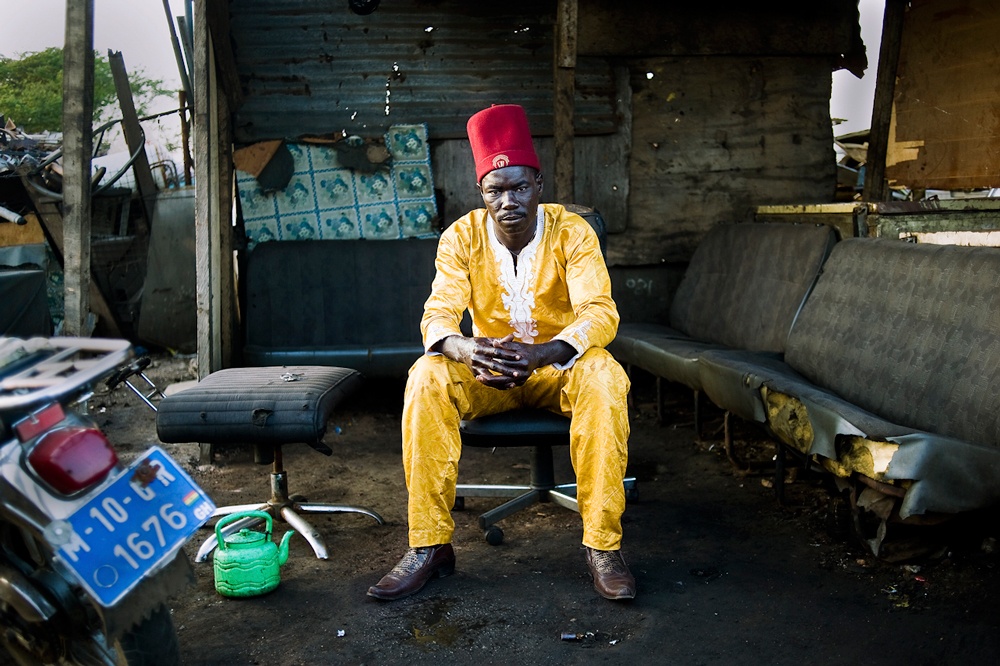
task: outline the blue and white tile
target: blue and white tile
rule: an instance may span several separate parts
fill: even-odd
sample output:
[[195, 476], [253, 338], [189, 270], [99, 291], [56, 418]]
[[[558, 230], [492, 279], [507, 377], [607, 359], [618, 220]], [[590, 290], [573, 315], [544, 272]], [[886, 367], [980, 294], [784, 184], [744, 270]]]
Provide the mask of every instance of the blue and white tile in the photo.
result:
[[435, 207], [431, 201], [401, 202], [398, 206], [402, 235], [406, 237], [413, 237], [426, 236], [435, 233], [433, 226], [434, 221], [437, 215]]
[[319, 211], [330, 208], [339, 208], [356, 205], [356, 198], [354, 188], [354, 173], [349, 169], [337, 169], [316, 172], [313, 177], [317, 204]]
[[359, 208], [359, 213], [361, 221], [362, 237], [368, 239], [394, 239], [400, 237], [400, 229], [397, 210], [395, 204], [368, 206]]
[[322, 238], [342, 240], [357, 239], [361, 238], [361, 226], [359, 221], [357, 208], [353, 207], [320, 211]]
[[390, 126], [385, 135], [385, 141], [387, 149], [395, 161], [422, 161], [429, 160], [430, 154], [428, 145], [427, 128], [426, 124], [415, 124], [413, 125], [396, 125]]
[[425, 164], [413, 164], [411, 165], [396, 165], [394, 171], [397, 194], [400, 200], [426, 198], [433, 196], [433, 189], [430, 166]]
[[244, 226], [248, 241], [248, 246], [251, 250], [258, 243], [281, 240], [281, 237], [278, 226], [278, 220], [274, 217], [266, 218], [248, 219], [244, 221]]
[[274, 195], [277, 206], [278, 214], [282, 216], [296, 214], [315, 212], [316, 208], [311, 173], [294, 174], [285, 189]]
[[298, 215], [283, 215], [279, 218], [280, 222], [281, 235], [283, 240], [307, 240], [318, 239], [321, 237], [318, 228], [317, 219], [314, 214], [305, 215], [300, 214]]
[[381, 170], [373, 173], [355, 173], [355, 183], [358, 205], [386, 203], [391, 203], [395, 196], [391, 172]]

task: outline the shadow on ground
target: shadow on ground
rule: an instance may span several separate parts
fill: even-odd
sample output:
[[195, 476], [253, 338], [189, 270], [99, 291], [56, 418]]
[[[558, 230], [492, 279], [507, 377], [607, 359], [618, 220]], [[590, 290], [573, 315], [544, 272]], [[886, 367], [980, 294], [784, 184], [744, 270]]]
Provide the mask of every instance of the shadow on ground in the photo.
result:
[[[656, 422], [652, 379], [634, 378], [630, 473], [639, 478], [639, 497], [626, 511], [624, 553], [636, 576], [640, 593], [633, 602], [614, 603], [595, 594], [584, 564], [579, 516], [551, 504], [539, 505], [501, 523], [507, 537], [501, 546], [488, 546], [477, 525], [477, 515], [500, 500], [467, 498], [465, 511], [456, 512], [456, 575], [431, 582], [419, 596], [388, 603], [368, 599], [364, 591], [395, 563], [406, 546], [405, 489], [400, 459], [399, 418], [402, 384], [372, 382], [334, 414], [326, 441], [335, 452], [328, 458], [303, 445], [285, 449], [290, 490], [316, 500], [369, 506], [387, 519], [382, 527], [362, 515], [336, 515], [314, 519], [332, 554], [328, 561], [317, 560], [303, 539], [295, 537], [277, 590], [262, 597], [235, 600], [214, 592], [212, 562], [194, 564], [198, 584], [171, 604], [185, 664], [563, 664], [592, 663], [768, 664], [835, 663], [919, 664], [990, 663], [1000, 650], [995, 515], [982, 516], [906, 539], [929, 539], [921, 558], [891, 563], [873, 557], [851, 536], [840, 505], [820, 477], [804, 474], [786, 486], [786, 505], [777, 504], [768, 476], [738, 476], [721, 448], [721, 414], [708, 411], [704, 440], [696, 442], [690, 393], [677, 389], [668, 396], [665, 423]], [[221, 449], [213, 465], [199, 465], [197, 444], [166, 446], [220, 505], [256, 501], [268, 494], [268, 467], [255, 465], [248, 451]], [[95, 399], [96, 411], [113, 440], [139, 452], [155, 441], [154, 415], [122, 390]], [[461, 482], [526, 483], [528, 450], [469, 450], [460, 465]], [[744, 424], [736, 424], [736, 449], [743, 458], [767, 465], [775, 453], [767, 437]], [[161, 385], [191, 378], [185, 359], [159, 357], [149, 373]], [[564, 451], [557, 464], [563, 480], [571, 477]], [[280, 538], [287, 526], [277, 523], [274, 536]], [[199, 540], [186, 547], [193, 557]]]

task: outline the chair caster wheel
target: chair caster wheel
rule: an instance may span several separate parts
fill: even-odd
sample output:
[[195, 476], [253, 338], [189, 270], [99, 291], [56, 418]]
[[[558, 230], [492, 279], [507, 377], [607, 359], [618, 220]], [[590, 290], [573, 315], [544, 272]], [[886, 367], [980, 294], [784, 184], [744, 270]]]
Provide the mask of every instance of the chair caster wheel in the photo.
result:
[[504, 535], [503, 531], [499, 526], [492, 525], [485, 529], [484, 533], [487, 543], [493, 546], [499, 546], [503, 541]]
[[465, 508], [465, 498], [461, 496], [457, 496], [455, 500], [453, 507], [453, 511], [463, 511]]

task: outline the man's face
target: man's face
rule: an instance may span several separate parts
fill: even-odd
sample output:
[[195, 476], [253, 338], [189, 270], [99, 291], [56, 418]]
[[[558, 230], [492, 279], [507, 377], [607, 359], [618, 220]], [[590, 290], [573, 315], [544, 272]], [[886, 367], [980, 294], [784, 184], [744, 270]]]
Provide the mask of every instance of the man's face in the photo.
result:
[[490, 215], [497, 227], [497, 231], [510, 237], [515, 237], [534, 229], [537, 209], [542, 191], [542, 175], [533, 168], [524, 166], [511, 166], [494, 170], [485, 175], [479, 185], [479, 190]]

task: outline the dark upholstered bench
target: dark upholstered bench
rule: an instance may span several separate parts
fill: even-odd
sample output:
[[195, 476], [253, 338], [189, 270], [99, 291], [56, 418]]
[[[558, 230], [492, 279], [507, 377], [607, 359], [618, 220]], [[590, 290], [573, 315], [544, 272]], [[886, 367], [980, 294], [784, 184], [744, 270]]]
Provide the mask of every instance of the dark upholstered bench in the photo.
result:
[[407, 239], [399, 240], [320, 240], [267, 242], [257, 245], [248, 256], [246, 282], [246, 334], [242, 364], [251, 366], [316, 365], [353, 368], [367, 377], [405, 377], [410, 366], [423, 352], [419, 323], [435, 272], [436, 239]]
[[865, 479], [867, 496], [892, 499], [900, 519], [927, 513], [950, 514], [1000, 503], [1000, 330], [1000, 249], [917, 244], [888, 239], [857, 238], [838, 242], [788, 336], [783, 361], [744, 351], [711, 351], [700, 356], [701, 378], [707, 396], [725, 410], [764, 424], [786, 445], [817, 460], [841, 479]]
[[[335, 407], [356, 389], [361, 379], [358, 372], [349, 368], [309, 366], [283, 366], [279, 367], [240, 368], [221, 370], [210, 375], [191, 387], [163, 398], [159, 403], [156, 422], [159, 440], [169, 443], [195, 442], [214, 444], [236, 444], [254, 447], [256, 462], [271, 465], [270, 484], [271, 498], [252, 504], [219, 507], [213, 515], [217, 517], [250, 510], [267, 511], [274, 519], [286, 522], [309, 542], [318, 558], [327, 559], [327, 549], [322, 537], [300, 514], [363, 513], [382, 523], [382, 518], [370, 509], [302, 500], [288, 495], [288, 475], [283, 466], [282, 445], [298, 443], [306, 444], [327, 455], [333, 452], [323, 441], [329, 419]], [[214, 533], [201, 547], [195, 560], [203, 561], [217, 544]], [[249, 519], [230, 523], [224, 533], [234, 532], [254, 521]]]
[[745, 349], [781, 357], [788, 332], [796, 315], [838, 237], [829, 226], [782, 223], [718, 224], [708, 232], [696, 250], [672, 301], [668, 322], [621, 323], [616, 339], [607, 347], [620, 363], [648, 371], [657, 377], [658, 406], [662, 404], [660, 398], [660, 379], [683, 384], [695, 391], [696, 427], [701, 383], [698, 360], [705, 351], [716, 349]]

